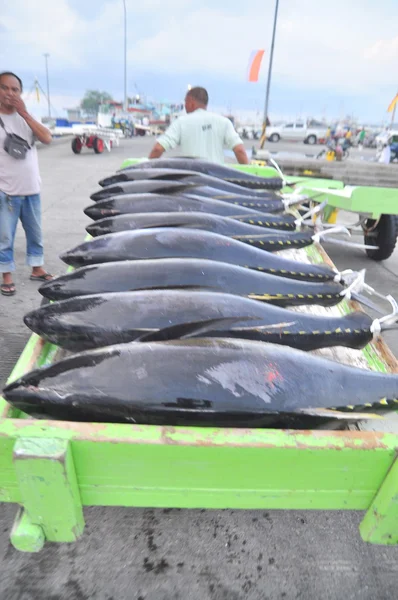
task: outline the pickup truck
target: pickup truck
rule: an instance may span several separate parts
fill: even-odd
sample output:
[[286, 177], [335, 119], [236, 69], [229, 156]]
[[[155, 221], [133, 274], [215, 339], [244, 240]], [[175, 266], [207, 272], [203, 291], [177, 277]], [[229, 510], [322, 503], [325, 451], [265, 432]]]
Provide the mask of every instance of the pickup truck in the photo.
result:
[[327, 127], [321, 124], [318, 126], [309, 126], [303, 122], [291, 122], [276, 126], [269, 126], [266, 130], [266, 136], [269, 141], [273, 142], [277, 142], [281, 140], [288, 141], [299, 141], [313, 145], [317, 143], [320, 139], [324, 139], [326, 135]]

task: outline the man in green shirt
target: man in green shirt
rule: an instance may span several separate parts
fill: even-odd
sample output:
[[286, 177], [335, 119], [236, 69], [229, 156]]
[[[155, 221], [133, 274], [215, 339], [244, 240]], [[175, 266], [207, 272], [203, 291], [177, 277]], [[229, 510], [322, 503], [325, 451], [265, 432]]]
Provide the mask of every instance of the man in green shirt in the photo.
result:
[[185, 96], [185, 107], [187, 114], [176, 119], [169, 127], [164, 134], [160, 136], [149, 155], [149, 159], [158, 158], [167, 150], [180, 146], [182, 155], [185, 156], [202, 158], [217, 163], [224, 163], [224, 147], [233, 151], [238, 162], [247, 165], [249, 161], [242, 141], [228, 118], [207, 111], [208, 99], [208, 92], [202, 87], [194, 87]]

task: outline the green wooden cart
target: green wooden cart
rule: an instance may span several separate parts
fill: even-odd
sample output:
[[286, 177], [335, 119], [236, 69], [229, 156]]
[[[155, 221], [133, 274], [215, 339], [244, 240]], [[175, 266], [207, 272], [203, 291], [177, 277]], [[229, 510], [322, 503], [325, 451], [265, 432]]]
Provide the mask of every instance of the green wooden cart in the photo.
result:
[[[398, 434], [379, 431], [297, 431], [167, 427], [47, 421], [34, 420], [14, 410], [0, 396], [0, 501], [21, 505], [11, 533], [11, 542], [19, 551], [38, 552], [45, 542], [74, 542], [84, 531], [83, 506], [175, 507], [192, 508], [361, 510], [365, 512], [359, 533], [365, 541], [380, 544], [398, 544]], [[33, 334], [8, 380], [13, 380], [33, 368], [57, 361], [60, 350]], [[363, 354], [370, 368], [398, 372], [397, 362], [383, 342], [379, 341], [368, 345]], [[327, 259], [321, 249], [310, 248], [310, 260], [319, 262]], [[347, 311], [350, 304], [343, 302], [340, 310]]]
[[[371, 246], [378, 246], [377, 250], [365, 249], [368, 257], [377, 261], [388, 259], [394, 251], [398, 236], [398, 192], [397, 188], [366, 186], [347, 186], [341, 181], [331, 179], [308, 177], [293, 177], [285, 176], [285, 180], [287, 184], [283, 191], [288, 194], [294, 190], [308, 196], [314, 202], [321, 203], [327, 200], [327, 204], [322, 211], [322, 217], [325, 222], [335, 224], [339, 211], [354, 213], [358, 216], [356, 223], [349, 228], [364, 235], [364, 244]], [[273, 167], [257, 165], [237, 165], [236, 168], [243, 171], [266, 177], [275, 177], [278, 173]], [[290, 183], [294, 183], [294, 188], [290, 187]]]

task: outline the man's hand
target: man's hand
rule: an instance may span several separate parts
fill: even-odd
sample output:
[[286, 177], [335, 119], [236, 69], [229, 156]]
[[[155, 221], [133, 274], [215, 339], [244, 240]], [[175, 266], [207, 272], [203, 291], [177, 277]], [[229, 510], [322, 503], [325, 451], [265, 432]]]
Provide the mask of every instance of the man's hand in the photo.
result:
[[50, 144], [52, 139], [52, 135], [48, 128], [44, 126], [33, 118], [28, 112], [25, 105], [24, 101], [20, 98], [14, 98], [10, 103], [16, 110], [20, 116], [24, 119], [31, 129], [34, 135], [38, 140], [44, 144]]
[[25, 119], [29, 114], [26, 108], [24, 101], [19, 97], [14, 97], [10, 102], [10, 103], [16, 110], [21, 117]]

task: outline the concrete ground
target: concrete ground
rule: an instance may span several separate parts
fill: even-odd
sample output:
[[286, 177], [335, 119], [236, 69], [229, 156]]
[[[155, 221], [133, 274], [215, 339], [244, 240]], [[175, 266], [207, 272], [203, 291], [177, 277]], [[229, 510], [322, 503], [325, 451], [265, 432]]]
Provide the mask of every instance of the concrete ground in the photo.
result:
[[[365, 544], [359, 539], [358, 526], [363, 514], [358, 512], [250, 511], [217, 511], [164, 509], [85, 508], [86, 529], [80, 541], [70, 545], [47, 544], [42, 552], [36, 555], [18, 553], [9, 543], [9, 536], [16, 510], [15, 506], [0, 504], [0, 600], [321, 600], [386, 600], [397, 596], [398, 568], [398, 548], [377, 547]], [[72, 155], [69, 142], [40, 149], [39, 153], [43, 185], [43, 221], [47, 269], [60, 275], [66, 269], [57, 256], [64, 250], [82, 241], [88, 220], [81, 210], [90, 203], [88, 195], [96, 189], [99, 178], [115, 171], [126, 156], [146, 156], [153, 139], [124, 140], [109, 154], [98, 155], [86, 150], [79, 156]], [[23, 315], [41, 302], [36, 283], [29, 281], [29, 270], [24, 264], [24, 236], [20, 228], [16, 244], [17, 271], [15, 275], [17, 294], [11, 298], [0, 297], [0, 386], [4, 382], [30, 334], [22, 322]], [[368, 268], [368, 281], [381, 290], [398, 296], [398, 253], [382, 264], [370, 262], [360, 250], [343, 251], [330, 247], [328, 251], [340, 268]], [[398, 356], [398, 336], [390, 334], [386, 340]]]
[[[305, 156], [313, 158], [323, 149], [325, 149], [325, 145], [310, 145], [299, 142], [290, 142], [282, 140], [275, 142], [266, 141], [264, 148], [269, 151], [274, 158], [281, 158], [295, 156]], [[376, 149], [368, 148], [364, 148], [360, 149], [356, 147], [349, 148], [349, 161], [371, 161], [375, 160], [376, 154]], [[252, 149], [254, 147], [258, 149], [259, 145], [259, 140], [245, 140], [245, 145], [248, 149]]]

